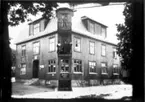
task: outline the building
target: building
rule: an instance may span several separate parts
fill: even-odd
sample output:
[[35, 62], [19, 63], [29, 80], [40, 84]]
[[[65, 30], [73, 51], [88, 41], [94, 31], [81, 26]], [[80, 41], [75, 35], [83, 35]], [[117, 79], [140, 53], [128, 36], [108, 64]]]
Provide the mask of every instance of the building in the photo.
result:
[[102, 83], [110, 83], [115, 79], [119, 79], [120, 69], [120, 62], [119, 58], [116, 53], [116, 45], [106, 40], [107, 36], [107, 26], [85, 16], [77, 18], [77, 16], [71, 9], [67, 8], [60, 8], [56, 10], [56, 17], [48, 21], [47, 19], [41, 18], [37, 20], [32, 22], [22, 31], [21, 31], [16, 44], [17, 55], [17, 59], [16, 78], [27, 79], [37, 78], [46, 80], [52, 82], [60, 83], [62, 83], [57, 80], [68, 80], [72, 86], [91, 85], [99, 85]]

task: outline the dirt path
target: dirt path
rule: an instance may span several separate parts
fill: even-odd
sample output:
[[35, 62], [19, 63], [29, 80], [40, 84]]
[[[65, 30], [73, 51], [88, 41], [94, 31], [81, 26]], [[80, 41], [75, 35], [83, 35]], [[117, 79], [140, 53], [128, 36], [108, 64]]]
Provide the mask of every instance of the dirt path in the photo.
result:
[[30, 85], [32, 86], [28, 85], [24, 85], [23, 83], [14, 82], [16, 83], [12, 83], [12, 95], [23, 95], [36, 93], [45, 92], [51, 92], [55, 90], [51, 88], [48, 88], [40, 86], [36, 86], [32, 85], [34, 86]]

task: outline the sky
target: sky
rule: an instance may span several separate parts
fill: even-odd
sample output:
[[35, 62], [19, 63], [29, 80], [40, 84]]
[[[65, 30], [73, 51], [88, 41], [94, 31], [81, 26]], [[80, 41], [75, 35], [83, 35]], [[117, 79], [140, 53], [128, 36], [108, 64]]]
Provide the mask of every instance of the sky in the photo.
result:
[[[88, 16], [88, 17], [93, 19], [101, 23], [106, 25], [107, 27], [108, 25], [107, 32], [107, 38], [110, 42], [115, 43], [117, 44], [118, 42], [116, 35], [117, 33], [117, 29], [116, 24], [124, 23], [124, 17], [123, 15], [124, 5], [116, 5], [104, 6], [88, 8], [81, 8], [83, 7], [87, 7], [99, 5], [98, 6], [101, 4], [86, 4], [84, 5], [80, 5], [75, 7], [76, 11], [75, 10], [75, 15], [80, 16]], [[27, 26], [28, 22], [24, 22], [26, 23], [23, 23], [17, 26], [13, 27], [9, 27], [9, 36], [12, 38], [10, 46], [11, 48], [16, 49], [15, 40], [17, 38], [18, 34], [20, 34], [19, 32], [26, 26]], [[59, 3], [59, 7], [69, 7], [67, 3]], [[37, 19], [41, 17], [41, 14], [36, 15], [38, 16], [31, 16], [32, 20], [33, 20]]]

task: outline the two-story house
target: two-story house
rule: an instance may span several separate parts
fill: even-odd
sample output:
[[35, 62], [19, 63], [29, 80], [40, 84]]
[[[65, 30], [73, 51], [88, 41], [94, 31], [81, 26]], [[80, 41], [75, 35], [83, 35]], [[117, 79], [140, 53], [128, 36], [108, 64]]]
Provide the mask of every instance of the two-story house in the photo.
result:
[[21, 31], [17, 40], [16, 47], [17, 53], [17, 57], [16, 78], [27, 79], [37, 78], [47, 80], [51, 82], [52, 80], [59, 84], [59, 80], [63, 81], [64, 80], [69, 80], [72, 86], [91, 85], [99, 85], [102, 83], [111, 83], [115, 79], [119, 79], [120, 62], [119, 58], [116, 53], [116, 49], [117, 45], [110, 42], [106, 40], [107, 36], [107, 26], [96, 21], [86, 16], [78, 17], [71, 9], [67, 8], [60, 8], [56, 10], [56, 17], [49, 20], [42, 18], [32, 22]]

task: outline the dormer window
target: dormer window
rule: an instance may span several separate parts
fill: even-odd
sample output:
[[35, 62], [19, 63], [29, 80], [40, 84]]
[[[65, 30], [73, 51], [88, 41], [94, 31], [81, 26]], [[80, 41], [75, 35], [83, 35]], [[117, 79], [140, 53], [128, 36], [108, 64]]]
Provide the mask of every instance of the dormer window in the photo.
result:
[[37, 22], [34, 26], [34, 35], [38, 33], [40, 30], [40, 24], [38, 23]]
[[106, 36], [106, 29], [102, 27], [101, 31], [101, 35], [104, 39]]

